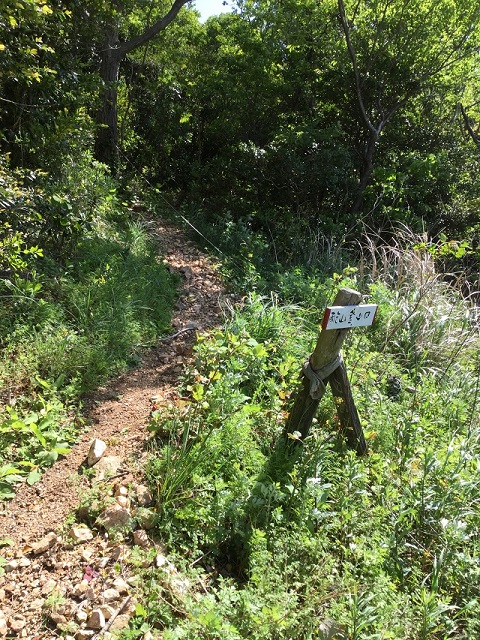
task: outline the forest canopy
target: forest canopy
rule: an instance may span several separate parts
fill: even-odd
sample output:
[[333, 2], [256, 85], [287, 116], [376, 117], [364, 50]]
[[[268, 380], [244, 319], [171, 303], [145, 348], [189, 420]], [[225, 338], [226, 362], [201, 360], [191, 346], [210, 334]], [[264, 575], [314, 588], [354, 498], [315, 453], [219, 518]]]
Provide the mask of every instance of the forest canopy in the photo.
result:
[[3, 169], [9, 180], [22, 185], [25, 178], [42, 202], [34, 215], [19, 210], [16, 231], [34, 237], [45, 227], [64, 236], [74, 234], [75, 226], [87, 222], [88, 214], [81, 204], [59, 214], [54, 194], [63, 199], [77, 171], [90, 171], [99, 161], [121, 185], [137, 183], [140, 175], [161, 191], [174, 206], [193, 211], [206, 224], [223, 230], [242, 228], [275, 243], [278, 258], [301, 260], [302, 245], [318, 234], [334, 238], [355, 237], [364, 226], [383, 233], [399, 223], [434, 234], [474, 235], [477, 222], [479, 158], [478, 48], [480, 7], [468, 1], [346, 0], [239, 0], [231, 11], [201, 24], [193, 3], [185, 0], [150, 2], [137, 1], [6, 0], [0, 15], [0, 105]]

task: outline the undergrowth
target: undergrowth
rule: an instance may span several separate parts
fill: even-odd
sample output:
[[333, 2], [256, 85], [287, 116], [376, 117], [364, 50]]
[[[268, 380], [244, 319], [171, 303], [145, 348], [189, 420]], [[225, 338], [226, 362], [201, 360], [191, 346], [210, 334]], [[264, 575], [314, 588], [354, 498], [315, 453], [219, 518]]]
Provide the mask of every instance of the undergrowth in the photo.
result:
[[[417, 640], [478, 637], [480, 620], [478, 547], [480, 468], [480, 425], [478, 417], [478, 326], [473, 305], [461, 295], [457, 283], [436, 273], [434, 250], [416, 239], [387, 249], [372, 243], [365, 247], [361, 263], [329, 278], [312, 280], [311, 297], [304, 304], [281, 304], [276, 298], [250, 294], [239, 309], [227, 310], [225, 327], [199, 337], [194, 363], [185, 374], [182, 395], [174, 405], [157, 410], [151, 418], [151, 458], [145, 470], [156, 499], [157, 533], [167, 545], [172, 559], [190, 581], [190, 590], [177, 595], [160, 581], [155, 567], [144, 571], [143, 614], [133, 621], [128, 637], [160, 629], [163, 638], [258, 638], [346, 638], [353, 640], [372, 638]], [[352, 331], [343, 352], [370, 451], [363, 459], [345, 447], [332, 397], [326, 396], [309, 435], [300, 448], [285, 447], [281, 435], [298, 380], [300, 367], [315, 343], [319, 306], [330, 300], [338, 286], [358, 287], [369, 301], [380, 305], [375, 327]], [[287, 299], [300, 272], [287, 276]]]
[[[96, 194], [99, 202], [90, 202], [88, 225], [72, 227], [75, 234], [75, 243], [65, 248], [63, 236], [54, 251], [48, 234], [42, 249], [42, 235], [35, 235], [35, 225], [42, 217], [34, 211], [35, 195], [46, 206], [44, 195], [39, 192], [29, 193], [14, 184], [4, 195], [6, 205], [24, 222], [17, 230], [6, 223], [0, 245], [7, 248], [5, 267], [0, 284], [0, 450], [0, 498], [12, 497], [16, 483], [22, 480], [33, 483], [39, 479], [42, 470], [68, 451], [82, 425], [78, 412], [82, 396], [110, 377], [139, 362], [140, 346], [153, 344], [156, 338], [168, 330], [175, 293], [175, 284], [161, 260], [144, 224], [134, 219], [126, 207], [120, 205], [114, 192], [103, 184]], [[27, 241], [34, 244], [34, 269]]]

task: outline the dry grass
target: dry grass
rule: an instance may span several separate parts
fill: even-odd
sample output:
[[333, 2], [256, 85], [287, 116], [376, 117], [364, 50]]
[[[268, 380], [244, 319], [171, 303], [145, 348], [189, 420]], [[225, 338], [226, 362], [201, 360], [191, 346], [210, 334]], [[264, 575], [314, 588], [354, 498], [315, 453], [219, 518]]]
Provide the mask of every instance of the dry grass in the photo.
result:
[[454, 360], [465, 361], [475, 357], [480, 343], [480, 312], [475, 302], [477, 295], [472, 291], [466, 274], [463, 270], [453, 273], [442, 273], [437, 270], [436, 259], [438, 246], [423, 235], [418, 235], [405, 228], [399, 228], [394, 239], [387, 244], [377, 236], [366, 234], [360, 242], [360, 253], [358, 277], [364, 288], [382, 285], [390, 292], [390, 301], [393, 308], [386, 325], [384, 337], [384, 350], [391, 346], [404, 353], [410, 364], [414, 361], [430, 368], [448, 368]]

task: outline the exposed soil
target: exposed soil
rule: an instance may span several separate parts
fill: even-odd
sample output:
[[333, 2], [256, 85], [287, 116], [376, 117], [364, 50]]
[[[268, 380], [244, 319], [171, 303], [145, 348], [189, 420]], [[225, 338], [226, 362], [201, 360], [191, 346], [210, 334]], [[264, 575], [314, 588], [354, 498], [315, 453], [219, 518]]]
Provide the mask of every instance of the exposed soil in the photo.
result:
[[[218, 265], [195, 247], [178, 228], [167, 222], [156, 220], [148, 223], [169, 269], [179, 274], [183, 282], [172, 320], [172, 334], [141, 354], [141, 366], [113, 380], [86, 400], [84, 414], [89, 427], [69, 454], [45, 473], [40, 482], [33, 486], [22, 485], [14, 499], [0, 505], [0, 539], [9, 537], [14, 543], [3, 555], [19, 564], [10, 564], [4, 577], [0, 577], [0, 637], [19, 637], [35, 639], [58, 637], [60, 628], [52, 618], [51, 602], [46, 609], [45, 601], [57, 592], [68, 601], [76, 585], [81, 581], [87, 566], [97, 568], [103, 564], [99, 579], [95, 575], [95, 596], [104, 598], [102, 589], [111, 587], [115, 576], [106, 569], [125, 553], [103, 535], [83, 544], [71, 545], [65, 538], [65, 520], [79, 505], [79, 496], [91, 486], [92, 479], [83, 473], [85, 462], [92, 440], [97, 437], [107, 443], [107, 455], [121, 457], [120, 477], [131, 482], [140, 481], [148, 433], [146, 427], [153, 403], [167, 404], [177, 397], [178, 378], [191, 354], [197, 332], [222, 323], [222, 303], [226, 295], [218, 274]], [[69, 621], [83, 601], [77, 599], [56, 607], [53, 613]], [[57, 536], [47, 551], [34, 553], [32, 547], [49, 532], [55, 532]], [[90, 638], [94, 635], [72, 625], [71, 638]], [[95, 598], [83, 599], [91, 609]], [[129, 609], [126, 604], [118, 619]]]

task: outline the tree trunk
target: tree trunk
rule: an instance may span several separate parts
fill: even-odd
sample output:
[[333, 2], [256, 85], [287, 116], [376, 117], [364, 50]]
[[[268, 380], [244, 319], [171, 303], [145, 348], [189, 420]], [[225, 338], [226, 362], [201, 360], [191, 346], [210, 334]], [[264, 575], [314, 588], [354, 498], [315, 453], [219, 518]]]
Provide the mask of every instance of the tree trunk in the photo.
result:
[[102, 82], [101, 107], [97, 115], [97, 123], [98, 127], [95, 145], [95, 155], [98, 160], [108, 165], [115, 172], [118, 162], [118, 128], [117, 105], [117, 88], [121, 59], [118, 48], [118, 29], [112, 29], [103, 47], [100, 74]]
[[357, 193], [351, 209], [352, 214], [357, 215], [362, 210], [364, 194], [365, 190], [369, 183], [373, 171], [375, 154], [378, 137], [378, 133], [374, 132], [370, 132], [370, 135], [366, 145], [365, 151], [363, 155], [363, 161]]
[[176, 17], [180, 9], [190, 0], [175, 0], [167, 14], [155, 22], [142, 33], [124, 42], [119, 41], [118, 25], [110, 25], [107, 29], [107, 37], [102, 49], [102, 58], [100, 72], [101, 79], [103, 84], [101, 98], [101, 107], [97, 115], [97, 133], [95, 145], [95, 157], [110, 166], [114, 173], [117, 167], [119, 155], [119, 146], [117, 106], [119, 72], [122, 59], [130, 52], [147, 43], [170, 24]]

